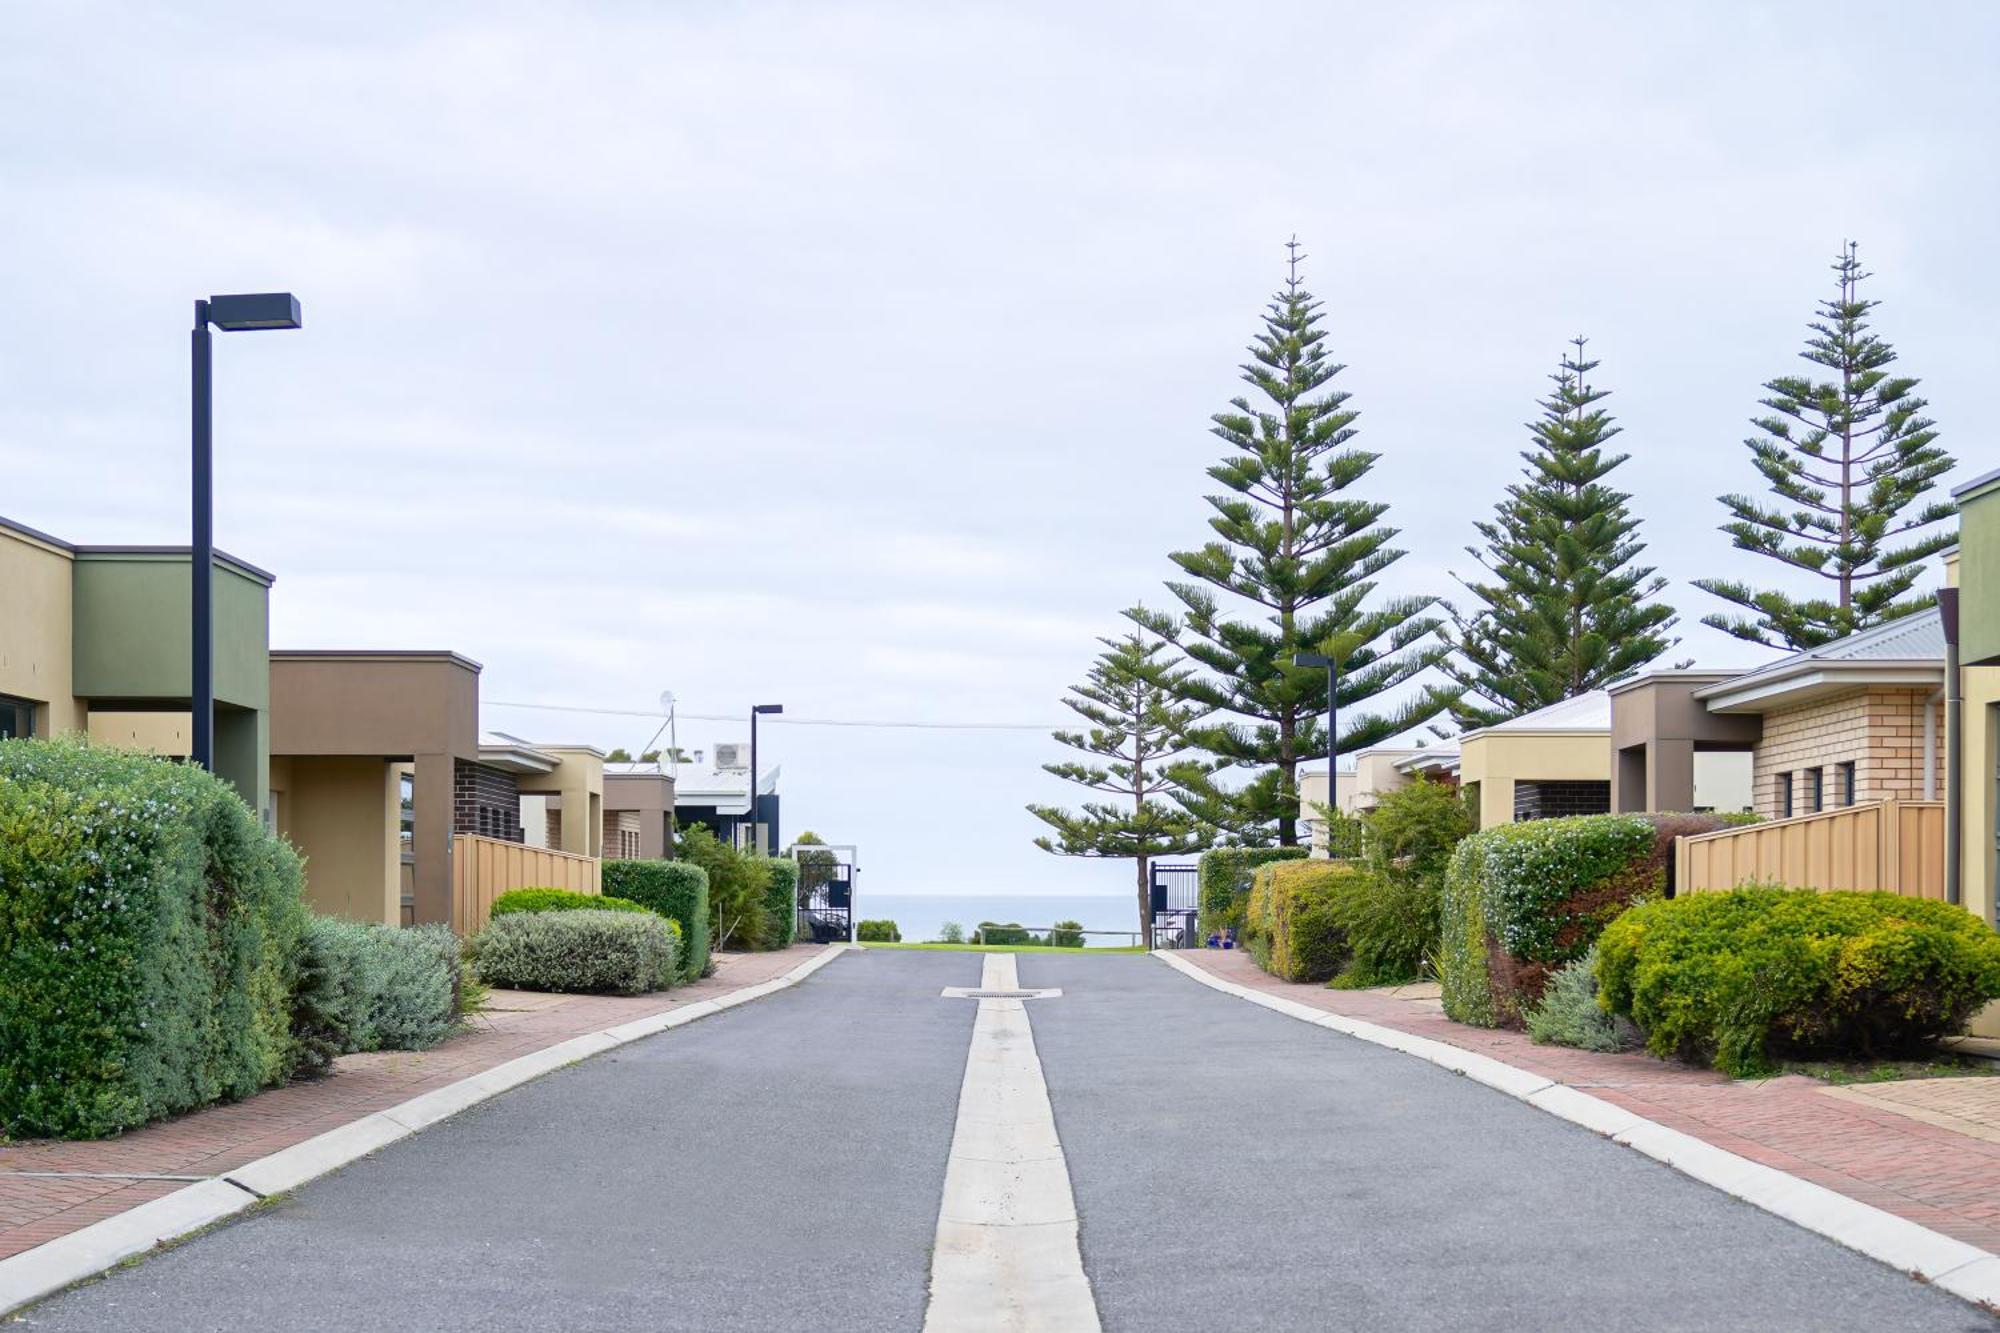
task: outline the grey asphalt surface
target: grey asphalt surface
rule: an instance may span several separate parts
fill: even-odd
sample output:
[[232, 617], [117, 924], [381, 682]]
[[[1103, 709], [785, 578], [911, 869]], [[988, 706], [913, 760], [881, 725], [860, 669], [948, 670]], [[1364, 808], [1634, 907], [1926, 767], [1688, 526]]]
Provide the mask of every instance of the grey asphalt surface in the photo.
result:
[[1063, 987], [1064, 996], [1027, 1005], [1080, 1211], [1083, 1253], [1106, 1330], [1692, 1330], [1985, 1330], [1996, 1325], [1967, 1304], [1684, 1177], [1631, 1151], [1441, 1069], [1209, 990], [1145, 956], [1082, 958], [1022, 955], [1018, 973], [1023, 987]]
[[853, 1330], [920, 1328], [937, 1213], [976, 1005], [938, 998], [943, 985], [977, 986], [982, 959], [970, 954], [876, 952], [845, 956], [794, 988], [563, 1070], [486, 1103], [302, 1189], [285, 1201], [25, 1312], [26, 1328], [100, 1333], [165, 1330]]

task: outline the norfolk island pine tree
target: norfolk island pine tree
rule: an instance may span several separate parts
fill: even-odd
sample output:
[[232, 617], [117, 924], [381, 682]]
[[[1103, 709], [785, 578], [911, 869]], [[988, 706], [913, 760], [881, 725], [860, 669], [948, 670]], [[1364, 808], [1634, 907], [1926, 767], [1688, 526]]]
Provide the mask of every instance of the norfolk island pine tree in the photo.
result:
[[1452, 657], [1445, 672], [1467, 691], [1452, 712], [1462, 727], [1487, 726], [1628, 677], [1674, 645], [1667, 632], [1677, 621], [1672, 608], [1656, 599], [1667, 580], [1637, 562], [1644, 550], [1628, 494], [1606, 484], [1605, 478], [1630, 457], [1604, 448], [1621, 429], [1599, 404], [1609, 394], [1588, 381], [1598, 363], [1585, 358], [1586, 339], [1578, 337], [1551, 378], [1556, 389], [1540, 403], [1543, 417], [1528, 424], [1533, 446], [1524, 452], [1526, 479], [1509, 486], [1491, 519], [1476, 525], [1485, 546], [1466, 548], [1487, 577], [1460, 580], [1474, 600], [1468, 613], [1452, 612]]
[[1179, 738], [1198, 717], [1200, 709], [1177, 701], [1174, 687], [1185, 670], [1170, 663], [1165, 642], [1134, 630], [1118, 638], [1100, 638], [1104, 648], [1083, 682], [1073, 687], [1064, 704], [1089, 724], [1087, 731], [1054, 731], [1054, 740], [1091, 758], [1045, 764], [1046, 771], [1111, 799], [1085, 802], [1076, 810], [1032, 804], [1026, 808], [1055, 832], [1035, 839], [1041, 849], [1058, 854], [1135, 860], [1140, 929], [1146, 948], [1153, 944], [1148, 869], [1153, 857], [1195, 853], [1208, 847], [1213, 835], [1171, 798], [1176, 787], [1168, 770], [1185, 749]]
[[[1184, 739], [1204, 757], [1175, 766], [1186, 810], [1240, 842], [1297, 845], [1299, 764], [1326, 757], [1327, 672], [1292, 663], [1298, 650], [1323, 652], [1339, 662], [1340, 751], [1381, 742], [1435, 717], [1453, 701], [1456, 691], [1429, 683], [1383, 712], [1357, 710], [1437, 664], [1445, 653], [1434, 596], [1388, 598], [1368, 607], [1378, 576], [1404, 554], [1390, 545], [1398, 530], [1381, 522], [1388, 507], [1347, 493], [1369, 472], [1379, 455], [1349, 447], [1357, 414], [1331, 382], [1344, 367], [1328, 357], [1319, 303], [1302, 285], [1299, 246], [1288, 242], [1288, 276], [1268, 306], [1241, 377], [1253, 390], [1213, 417], [1212, 433], [1229, 444], [1231, 453], [1207, 471], [1226, 491], [1208, 498], [1215, 541], [1170, 557], [1187, 577], [1167, 585], [1181, 605], [1184, 622], [1141, 608], [1129, 613], [1138, 624], [1170, 640], [1201, 670], [1180, 677], [1174, 693], [1181, 702], [1226, 717], [1192, 724]], [[1248, 783], [1232, 789], [1216, 779], [1233, 768], [1254, 771]], [[1225, 610], [1225, 601], [1249, 607], [1248, 619]]]
[[1956, 512], [1948, 501], [1930, 501], [1911, 511], [1953, 465], [1914, 391], [1919, 380], [1890, 374], [1894, 348], [1871, 332], [1865, 320], [1877, 303], [1859, 296], [1863, 272], [1851, 241], [1833, 263], [1837, 294], [1822, 303], [1801, 357], [1831, 373], [1828, 379], [1785, 375], [1765, 383], [1767, 415], [1753, 420], [1760, 434], [1745, 440], [1755, 466], [1779, 504], [1764, 504], [1738, 493], [1719, 497], [1731, 517], [1722, 527], [1736, 548], [1766, 555], [1791, 568], [1829, 580], [1831, 595], [1801, 599], [1736, 580], [1709, 578], [1694, 583], [1749, 614], [1711, 613], [1703, 623], [1759, 645], [1795, 649], [1810, 648], [1922, 609], [1929, 598], [1910, 596], [1926, 560], [1957, 541], [1952, 530], [1923, 532]]

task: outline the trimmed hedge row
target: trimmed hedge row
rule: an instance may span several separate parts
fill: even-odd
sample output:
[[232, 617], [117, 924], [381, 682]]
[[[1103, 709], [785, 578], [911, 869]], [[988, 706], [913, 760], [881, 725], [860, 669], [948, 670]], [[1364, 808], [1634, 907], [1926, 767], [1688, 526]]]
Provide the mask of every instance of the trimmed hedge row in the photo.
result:
[[1959, 905], [1873, 893], [1748, 888], [1643, 904], [1611, 923], [1598, 942], [1599, 1004], [1608, 1011], [1635, 1020], [1655, 1054], [1705, 1061], [1736, 1077], [1769, 1073], [1785, 1055], [1909, 1056], [1944, 1036], [1963, 1031], [1973, 1013], [2000, 995], [2000, 935]]
[[772, 949], [788, 948], [796, 935], [796, 912], [799, 866], [794, 860], [781, 858], [759, 858], [770, 872], [765, 894], [765, 906], [771, 920], [765, 947]]
[[461, 1012], [462, 977], [460, 943], [449, 926], [431, 925], [400, 928], [313, 916], [304, 930], [292, 1010], [292, 1028], [300, 1074], [323, 1074], [337, 1055], [364, 1051], [428, 1049], [454, 1032]]
[[1367, 872], [1347, 861], [1285, 859], [1268, 862], [1257, 868], [1244, 913], [1243, 942], [1260, 967], [1286, 981], [1319, 982], [1330, 980], [1347, 961], [1349, 951], [1345, 932], [1339, 919], [1336, 901], [1341, 886], [1368, 878]]
[[559, 888], [532, 887], [507, 891], [495, 898], [488, 919], [518, 913], [531, 913], [574, 910], [591, 910], [637, 912], [652, 910], [644, 904], [608, 894], [589, 894]]
[[1586, 953], [1607, 924], [1640, 899], [1665, 896], [1666, 863], [1676, 837], [1725, 827], [1727, 820], [1713, 815], [1651, 814], [1585, 816], [1520, 822], [1483, 831], [1461, 841], [1447, 870], [1443, 899], [1440, 971], [1446, 1013], [1461, 1022], [1519, 1027], [1556, 969]]
[[1308, 849], [1300, 847], [1239, 848], [1213, 848], [1198, 859], [1199, 930], [1204, 937], [1230, 928], [1240, 937], [1245, 931], [1245, 912], [1253, 886], [1253, 875], [1258, 867], [1275, 861], [1301, 859], [1307, 857]]
[[856, 922], [856, 939], [861, 942], [886, 943], [901, 942], [901, 934], [896, 922], [888, 919], [873, 919]]
[[708, 896], [708, 873], [700, 866], [684, 861], [644, 860], [609, 860], [603, 864], [603, 886], [606, 893], [636, 902], [678, 923], [682, 932], [680, 974], [682, 981], [693, 981], [709, 973], [711, 923]]
[[671, 986], [680, 967], [680, 926], [650, 911], [632, 913], [574, 910], [539, 913], [516, 913], [493, 920], [468, 943], [465, 950], [478, 978], [487, 985], [549, 992], [603, 992], [632, 996]]
[[13, 1136], [98, 1137], [223, 1099], [243, 1097], [285, 1078], [293, 1062], [290, 1005], [293, 963], [304, 926], [301, 861], [285, 843], [268, 834], [228, 784], [195, 767], [67, 741], [0, 741], [0, 1131]]

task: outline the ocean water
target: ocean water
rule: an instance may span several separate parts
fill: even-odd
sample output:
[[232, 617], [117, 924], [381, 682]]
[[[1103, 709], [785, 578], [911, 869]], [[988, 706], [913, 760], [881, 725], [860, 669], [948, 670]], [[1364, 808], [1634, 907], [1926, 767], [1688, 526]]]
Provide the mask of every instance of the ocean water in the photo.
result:
[[904, 942], [924, 942], [938, 939], [945, 921], [961, 924], [968, 938], [981, 921], [1018, 924], [1026, 928], [1045, 930], [1058, 921], [1078, 921], [1087, 930], [1120, 931], [1124, 935], [1086, 936], [1086, 945], [1128, 945], [1138, 942], [1132, 934], [1138, 927], [1136, 900], [1128, 896], [993, 895], [902, 895], [866, 893], [865, 886], [857, 895], [856, 910], [860, 920], [889, 919], [896, 921]]

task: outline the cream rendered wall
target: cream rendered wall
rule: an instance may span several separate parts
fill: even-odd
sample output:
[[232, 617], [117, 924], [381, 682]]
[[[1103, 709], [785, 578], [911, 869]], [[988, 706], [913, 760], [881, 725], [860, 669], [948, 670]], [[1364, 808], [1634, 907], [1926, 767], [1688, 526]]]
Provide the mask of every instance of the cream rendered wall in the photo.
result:
[[183, 758], [191, 753], [191, 716], [186, 713], [92, 710], [87, 717], [87, 735], [92, 742], [166, 757]]
[[1692, 755], [1692, 788], [1695, 806], [1723, 813], [1745, 812], [1754, 809], [1754, 755], [1744, 751], [1713, 751], [1695, 750]]
[[1397, 761], [1406, 757], [1406, 752], [1396, 752], [1358, 756], [1352, 780], [1352, 794], [1342, 807], [1354, 811], [1372, 809], [1382, 796], [1410, 783], [1411, 777], [1395, 767]]
[[1317, 808], [1328, 803], [1328, 786], [1326, 770], [1322, 767], [1315, 770], [1307, 770], [1299, 775], [1300, 807], [1298, 819], [1310, 835], [1310, 857], [1322, 859], [1328, 855], [1328, 837], [1326, 825]]
[[[558, 767], [549, 774], [520, 775], [517, 784], [522, 794], [558, 794], [564, 817], [559, 822], [561, 846], [555, 850], [595, 857], [602, 857], [602, 814], [604, 783], [603, 755], [587, 747], [536, 746], [536, 748], [559, 759]], [[571, 811], [581, 812], [582, 818], [567, 817]]]
[[1610, 781], [1611, 753], [1608, 731], [1572, 732], [1493, 731], [1468, 737], [1461, 742], [1460, 783], [1478, 783], [1481, 829], [1513, 823], [1516, 782], [1524, 781]]
[[400, 805], [397, 767], [377, 757], [292, 757], [280, 806], [281, 831], [306, 858], [306, 897], [314, 911], [363, 921], [397, 925], [401, 920]]
[[81, 730], [83, 713], [73, 693], [73, 562], [68, 552], [10, 528], [0, 527], [0, 693], [36, 701], [35, 733], [44, 737]]

